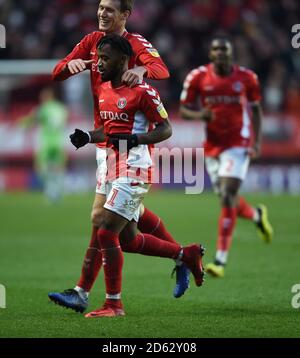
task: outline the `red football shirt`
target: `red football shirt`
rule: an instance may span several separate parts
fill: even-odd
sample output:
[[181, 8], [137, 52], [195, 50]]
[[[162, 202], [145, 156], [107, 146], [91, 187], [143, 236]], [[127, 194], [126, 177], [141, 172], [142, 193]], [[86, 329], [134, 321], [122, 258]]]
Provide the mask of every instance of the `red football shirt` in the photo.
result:
[[[104, 32], [96, 31], [85, 36], [75, 47], [72, 52], [68, 55], [55, 66], [52, 76], [54, 80], [64, 80], [70, 77], [71, 73], [64, 69], [67, 63], [74, 59], [93, 60], [93, 63], [89, 65], [91, 85], [94, 103], [94, 127], [98, 129], [99, 125], [98, 90], [101, 83], [101, 76], [98, 69], [97, 44], [105, 34]], [[156, 49], [145, 39], [141, 35], [134, 33], [128, 33], [126, 30], [123, 35], [131, 44], [134, 52], [134, 56], [129, 63], [129, 68], [132, 68], [136, 66], [144, 66], [147, 70], [146, 77], [150, 79], [164, 79], [169, 77], [169, 73], [167, 68]], [[106, 143], [98, 143], [97, 146], [104, 147]]]
[[209, 64], [195, 69], [189, 73], [185, 80], [181, 97], [181, 103], [185, 105], [195, 105], [198, 96], [200, 97], [201, 105], [210, 108], [213, 112], [214, 118], [206, 127], [207, 138], [205, 144], [205, 151], [207, 156], [216, 156], [225, 149], [237, 146], [247, 147], [250, 145], [251, 133], [251, 123], [248, 103], [260, 101], [261, 97], [258, 79], [255, 73], [245, 68], [235, 65], [233, 67], [232, 73], [227, 76], [220, 76], [215, 73], [213, 64]]
[[[154, 123], [159, 123], [169, 117], [161, 101], [157, 90], [145, 82], [132, 88], [123, 85], [117, 88], [113, 88], [110, 82], [104, 82], [99, 89], [99, 96], [100, 119], [106, 135], [117, 133], [131, 134], [146, 133], [154, 128]], [[114, 175], [117, 177], [124, 176], [136, 177], [137, 175], [144, 181], [149, 181], [149, 175], [152, 175], [153, 163], [151, 156], [151, 150], [154, 145], [140, 145], [131, 149], [128, 153], [116, 158], [114, 150], [109, 150], [107, 158], [108, 176], [108, 180], [112, 180]], [[107, 143], [106, 148], [112, 148], [112, 145]]]

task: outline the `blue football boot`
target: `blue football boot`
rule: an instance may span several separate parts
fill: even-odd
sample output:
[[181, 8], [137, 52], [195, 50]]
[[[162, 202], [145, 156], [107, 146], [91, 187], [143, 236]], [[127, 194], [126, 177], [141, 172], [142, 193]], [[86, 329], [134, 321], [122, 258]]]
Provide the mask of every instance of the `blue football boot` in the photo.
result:
[[173, 291], [173, 295], [176, 299], [177, 298], [181, 297], [189, 287], [190, 275], [190, 271], [184, 263], [183, 262], [180, 266], [176, 265], [173, 271], [172, 276], [176, 271], [176, 284]]
[[49, 299], [55, 303], [67, 308], [71, 308], [77, 312], [79, 312], [83, 313], [86, 309], [88, 306], [88, 298], [85, 299], [81, 297], [77, 291], [73, 289], [67, 289], [61, 293], [57, 292], [52, 292], [48, 294]]

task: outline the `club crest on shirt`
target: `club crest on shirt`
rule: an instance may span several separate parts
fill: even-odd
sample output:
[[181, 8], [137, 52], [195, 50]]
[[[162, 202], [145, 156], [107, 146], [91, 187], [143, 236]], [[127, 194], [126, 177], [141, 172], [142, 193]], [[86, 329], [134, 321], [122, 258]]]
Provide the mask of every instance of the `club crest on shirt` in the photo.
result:
[[241, 92], [243, 88], [243, 84], [239, 81], [237, 81], [233, 83], [232, 87], [234, 91], [239, 93]]
[[125, 107], [127, 104], [126, 98], [121, 98], [118, 100], [117, 107], [120, 109], [126, 108]]

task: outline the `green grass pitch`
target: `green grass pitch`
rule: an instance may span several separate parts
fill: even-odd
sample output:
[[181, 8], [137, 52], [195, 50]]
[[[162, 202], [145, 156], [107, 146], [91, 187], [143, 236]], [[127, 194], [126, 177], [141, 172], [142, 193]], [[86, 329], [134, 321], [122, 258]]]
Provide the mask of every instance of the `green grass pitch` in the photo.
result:
[[[291, 306], [292, 294], [291, 289], [294, 284], [300, 283], [300, 240], [299, 197], [255, 195], [246, 196], [252, 204], [263, 202], [269, 207], [269, 214], [275, 230], [275, 237], [272, 244], [267, 245], [257, 237], [255, 228], [251, 222], [239, 220], [234, 237], [225, 279], [206, 278], [204, 285], [198, 289], [191, 280], [191, 287], [181, 299], [174, 299], [172, 293], [174, 281], [169, 277], [174, 264], [171, 260], [130, 254], [125, 255], [123, 287], [123, 299], [127, 316], [123, 317], [99, 319], [87, 319], [82, 315], [48, 302], [47, 292], [73, 287], [79, 275], [82, 261], [90, 236], [89, 214], [94, 194], [67, 196], [59, 206], [47, 206], [41, 194], [0, 194], [0, 283], [6, 287], [6, 309], [0, 308], [0, 337], [159, 337], [163, 338], [172, 337], [300, 337], [299, 323], [300, 309], [295, 309]], [[214, 255], [218, 210], [217, 198], [213, 194], [185, 195], [181, 192], [152, 191], [145, 200], [146, 205], [162, 217], [177, 240], [184, 244], [202, 242], [207, 248], [204, 262], [208, 263]], [[90, 309], [94, 309], [102, 304], [104, 297], [103, 273], [101, 273], [90, 295]]]

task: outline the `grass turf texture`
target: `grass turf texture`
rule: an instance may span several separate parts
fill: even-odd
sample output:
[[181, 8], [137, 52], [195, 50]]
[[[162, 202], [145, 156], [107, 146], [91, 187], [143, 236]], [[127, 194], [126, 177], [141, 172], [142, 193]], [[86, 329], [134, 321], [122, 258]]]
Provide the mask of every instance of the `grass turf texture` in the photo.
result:
[[[174, 337], [300, 337], [299, 324], [300, 309], [293, 309], [291, 305], [291, 286], [300, 282], [299, 271], [300, 228], [299, 213], [299, 198], [286, 196], [246, 196], [253, 203], [264, 202], [269, 208], [269, 214], [275, 229], [275, 240], [270, 246], [257, 237], [255, 228], [251, 222], [239, 220], [234, 236], [232, 248], [224, 279], [207, 278], [203, 287], [196, 288], [192, 280], [190, 288], [182, 298], [174, 300], [172, 293], [174, 282], [169, 276], [174, 263], [167, 259], [147, 257], [131, 254], [125, 254], [123, 289], [123, 297], [126, 313], [125, 317], [98, 319], [87, 319], [82, 315], [48, 302], [47, 293], [73, 287], [79, 275], [84, 254], [90, 235], [89, 215], [93, 194], [67, 197], [57, 206], [47, 206], [40, 194], [17, 194], [1, 194], [0, 207], [1, 234], [0, 245], [0, 283], [5, 285], [7, 294], [7, 309], [0, 309], [0, 337]], [[201, 242], [207, 247], [205, 262], [210, 262], [214, 255], [218, 210], [217, 198], [213, 194], [185, 195], [181, 192], [152, 192], [145, 200], [146, 205], [162, 217], [172, 233], [181, 243]], [[104, 299], [103, 273], [101, 273], [90, 296], [90, 310], [100, 306]]]

